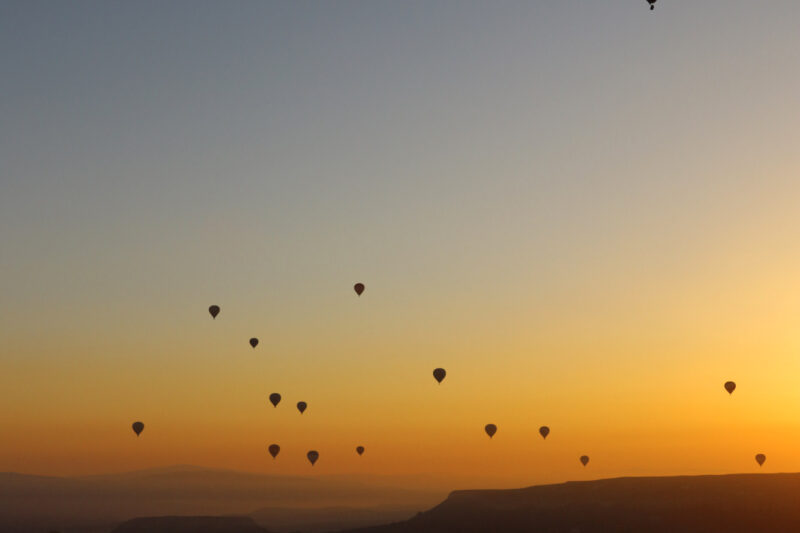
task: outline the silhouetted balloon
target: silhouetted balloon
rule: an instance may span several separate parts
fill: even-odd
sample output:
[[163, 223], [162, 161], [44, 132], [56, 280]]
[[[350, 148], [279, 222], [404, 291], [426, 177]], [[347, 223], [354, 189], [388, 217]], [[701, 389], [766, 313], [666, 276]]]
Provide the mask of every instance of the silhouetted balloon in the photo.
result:
[[654, 10], [655, 4], [657, 0], [647, 0], [650, 5], [650, 10]]
[[365, 287], [363, 283], [357, 283], [354, 285], [354, 289], [357, 295], [359, 296], [364, 292], [365, 288]]
[[306, 402], [301, 401], [297, 403], [297, 408], [302, 415], [305, 410], [306, 410], [307, 406]]
[[212, 317], [212, 319], [215, 319], [217, 315], [218, 315], [220, 311], [220, 307], [216, 305], [211, 305], [208, 310]]
[[313, 450], [307, 453], [307, 457], [310, 462], [313, 466], [318, 459], [319, 458], [319, 454], [317, 451]]
[[496, 425], [492, 424], [487, 424], [485, 427], [485, 431], [490, 438], [492, 438], [496, 432], [498, 430], [497, 429]]
[[731, 394], [735, 391], [736, 386], [735, 382], [731, 381], [727, 381], [724, 385], [724, 387], [729, 394]]
[[755, 457], [756, 462], [761, 466], [763, 465], [766, 459], [766, 456], [763, 454], [757, 454]]
[[144, 425], [141, 421], [137, 421], [132, 424], [132, 428], [136, 435], [139, 436], [143, 430], [144, 429]]
[[583, 465], [584, 467], [588, 464], [589, 460], [589, 457], [585, 455], [584, 455], [580, 457], [580, 461]]
[[440, 383], [442, 382], [446, 375], [446, 373], [445, 369], [441, 368], [437, 368], [433, 370], [433, 375], [437, 382]]
[[277, 407], [278, 404], [281, 400], [281, 395], [277, 393], [273, 393], [269, 395], [269, 401], [274, 405], [272, 406]]
[[539, 428], [539, 432], [543, 439], [546, 439], [550, 431], [549, 427], [545, 426], [543, 426]]
[[362, 446], [357, 446], [356, 449], [356, 451], [360, 457], [364, 452], [365, 450], [366, 449]]
[[273, 458], [274, 460], [280, 451], [280, 446], [276, 444], [271, 444], [268, 448], [270, 454]]
[[257, 344], [258, 346], [259, 340], [256, 338], [251, 338], [249, 341], [250, 344], [252, 348], [256, 348]]

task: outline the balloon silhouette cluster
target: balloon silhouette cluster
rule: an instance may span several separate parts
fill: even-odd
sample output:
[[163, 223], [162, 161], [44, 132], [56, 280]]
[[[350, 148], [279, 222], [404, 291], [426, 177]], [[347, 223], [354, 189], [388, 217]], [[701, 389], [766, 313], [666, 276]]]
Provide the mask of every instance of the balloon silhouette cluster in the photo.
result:
[[[269, 395], [268, 400], [276, 409], [282, 400], [281, 394], [274, 392]], [[318, 460], [320, 455], [317, 450], [311, 450], [307, 452], [306, 456], [312, 467]], [[268, 451], [272, 458], [276, 459], [282, 448], [277, 444], [272, 444], [268, 446]], [[212, 305], [207, 309], [213, 320], [215, 320], [221, 311], [220, 305]], [[144, 424], [139, 421], [132, 423], [132, 428], [138, 438], [144, 429]], [[355, 292], [359, 297], [363, 294], [366, 286], [362, 283], [356, 283], [353, 288]], [[301, 415], [306, 411], [308, 404], [304, 401], [300, 401], [295, 405]], [[433, 374], [440, 383], [443, 380], [445, 375], [444, 369], [436, 369]], [[249, 345], [254, 349], [259, 345], [259, 338], [253, 337], [249, 339]], [[355, 448], [356, 453], [361, 456], [365, 453], [365, 447], [360, 445]]]
[[[438, 384], [442, 383], [448, 374], [444, 368], [435, 368], [432, 373], [434, 378]], [[491, 423], [484, 425], [484, 430], [490, 439], [494, 437], [498, 430], [496, 424]], [[268, 398], [273, 407], [277, 408], [282, 399], [281, 395], [275, 392], [270, 394]], [[319, 452], [315, 450], [311, 450], [305, 455], [313, 467], [319, 458]], [[281, 451], [281, 447], [277, 444], [268, 445], [268, 453], [275, 459]], [[144, 429], [144, 425], [141, 421], [137, 421], [132, 424], [132, 428], [138, 438]], [[207, 309], [213, 320], [219, 315], [221, 308], [217, 305], [212, 305]], [[736, 382], [728, 381], [723, 384], [725, 389], [731, 396], [736, 388]], [[359, 297], [363, 294], [366, 286], [362, 283], [356, 283], [352, 288]], [[541, 426], [538, 431], [542, 438], [546, 440], [550, 432], [550, 428], [546, 426]], [[754, 457], [760, 468], [766, 460], [765, 454], [759, 453]], [[301, 415], [305, 412], [308, 406], [306, 402], [299, 401], [296, 406]], [[580, 455], [579, 461], [585, 468], [591, 459], [586, 455]], [[249, 339], [250, 346], [254, 349], [259, 345], [259, 339], [254, 337]], [[365, 448], [360, 445], [355, 448], [356, 453], [360, 456], [365, 452]], [[656, 0], [648, 0], [653, 10]]]

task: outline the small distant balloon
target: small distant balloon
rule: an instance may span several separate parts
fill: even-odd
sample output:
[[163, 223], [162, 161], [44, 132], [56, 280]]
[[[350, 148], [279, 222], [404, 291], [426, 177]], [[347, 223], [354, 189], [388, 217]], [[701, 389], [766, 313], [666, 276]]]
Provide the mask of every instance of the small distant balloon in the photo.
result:
[[307, 453], [307, 457], [311, 464], [313, 466], [318, 459], [319, 458], [319, 454], [317, 451], [313, 450]]
[[655, 6], [655, 4], [657, 0], [647, 0], [650, 5], [650, 10], [654, 10]]
[[762, 467], [766, 459], [766, 455], [760, 453], [755, 456], [756, 463], [757, 462], [761, 468], [761, 465]]
[[362, 446], [357, 446], [356, 449], [356, 451], [359, 456], [363, 455], [365, 448]]
[[485, 427], [485, 431], [490, 438], [492, 438], [497, 431], [497, 428], [495, 424], [487, 424]]
[[132, 424], [132, 428], [135, 433], [138, 437], [144, 429], [144, 425], [141, 421], [137, 421]]
[[437, 368], [433, 370], [433, 375], [437, 382], [441, 383], [446, 376], [446, 372], [445, 369], [441, 368]]
[[736, 388], [736, 383], [732, 381], [727, 381], [724, 385], [725, 390], [730, 394], [732, 394]]
[[359, 297], [364, 291], [365, 287], [363, 283], [356, 283], [354, 286], [354, 290]]
[[274, 460], [280, 451], [280, 446], [276, 444], [271, 444], [268, 448], [268, 450], [271, 456], [272, 456]]
[[220, 311], [220, 307], [216, 305], [211, 305], [208, 310], [213, 319], [215, 319], [217, 315], [218, 315]]
[[303, 414], [307, 407], [307, 406], [306, 402], [301, 401], [297, 403], [297, 408], [301, 414]]
[[269, 395], [269, 401], [274, 405], [272, 406], [277, 407], [278, 404], [281, 400], [281, 395], [277, 393], [273, 393]]
[[546, 439], [550, 431], [549, 427], [547, 426], [543, 426], [539, 428], [539, 432], [543, 439]]
[[580, 461], [584, 467], [587, 465], [589, 461], [589, 457], [587, 455], [583, 455], [580, 457]]
[[259, 343], [259, 339], [254, 337], [249, 340], [249, 344], [250, 344], [252, 348], [256, 348], [256, 347]]

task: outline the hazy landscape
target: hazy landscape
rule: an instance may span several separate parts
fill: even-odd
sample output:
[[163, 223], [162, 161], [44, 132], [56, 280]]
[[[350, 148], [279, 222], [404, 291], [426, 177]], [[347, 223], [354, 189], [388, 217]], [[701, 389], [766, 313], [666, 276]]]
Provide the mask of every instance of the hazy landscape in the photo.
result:
[[98, 478], [60, 479], [4, 474], [0, 477], [0, 530], [10, 533], [29, 533], [54, 530], [71, 533], [244, 533], [260, 531], [317, 533], [346, 530], [365, 533], [438, 532], [538, 532], [548, 533], [653, 532], [785, 532], [800, 529], [800, 474], [737, 474], [718, 476], [698, 476], [623, 478], [576, 482], [503, 490], [458, 490], [448, 495], [370, 485], [359, 481], [275, 478], [187, 467]]
[[416, 488], [427, 486], [423, 481], [396, 479], [377, 480], [368, 476], [329, 476], [315, 477], [262, 475], [185, 466], [110, 475], [62, 478], [0, 473], [0, 532], [30, 532], [54, 529], [66, 532], [107, 532], [124, 521], [138, 517], [172, 515], [246, 515], [277, 533], [296, 531], [318, 532], [380, 524], [407, 518], [440, 502], [448, 492], [443, 490]]

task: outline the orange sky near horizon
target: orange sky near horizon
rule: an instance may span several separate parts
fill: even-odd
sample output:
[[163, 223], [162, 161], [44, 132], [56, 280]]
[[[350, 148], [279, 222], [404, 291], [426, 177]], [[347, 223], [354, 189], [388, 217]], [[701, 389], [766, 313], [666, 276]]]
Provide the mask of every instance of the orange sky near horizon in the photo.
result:
[[[399, 474], [433, 472], [468, 479], [494, 478], [499, 486], [624, 475], [740, 472], [756, 469], [754, 453], [767, 453], [764, 471], [800, 470], [795, 452], [800, 432], [796, 414], [800, 396], [794, 382], [799, 370], [796, 319], [800, 313], [800, 283], [795, 275], [800, 263], [792, 248], [793, 228], [787, 224], [787, 235], [748, 243], [746, 257], [734, 255], [741, 241], [719, 242], [687, 260], [704, 266], [683, 274], [673, 263], [628, 269], [631, 256], [597, 256], [609, 266], [575, 265], [582, 275], [558, 273], [544, 286], [510, 277], [488, 284], [466, 284], [461, 291], [433, 286], [411, 293], [386, 276], [361, 277], [368, 288], [359, 299], [347, 280], [298, 288], [299, 298], [255, 297], [282, 289], [261, 278], [251, 293], [202, 299], [192, 294], [143, 309], [105, 302], [110, 307], [57, 317], [58, 311], [44, 314], [55, 326], [47, 336], [13, 335], [7, 345], [14, 371], [2, 374], [3, 404], [15, 406], [4, 413], [0, 462], [2, 470], [65, 475], [119, 471], [175, 464], [192, 464], [278, 474], [374, 473]], [[782, 225], [793, 212], [775, 211], [755, 223]], [[772, 266], [762, 265], [756, 278], [749, 269], [772, 249]], [[430, 372], [439, 365], [449, 370], [446, 380], [438, 386]], [[304, 457], [308, 449], [319, 449], [322, 458], [312, 469]], [[283, 447], [277, 461], [270, 459], [265, 448], [274, 441]], [[208, 302], [219, 302], [223, 312], [213, 321], [206, 310]], [[145, 432], [137, 439], [129, 427], [134, 420], [145, 421]], [[482, 430], [487, 422], [498, 424], [499, 432], [491, 441]], [[267, 396], [276, 390], [284, 397], [277, 409], [268, 404]], [[721, 387], [730, 378], [739, 386], [731, 397]], [[544, 442], [536, 431], [545, 424], [553, 431]], [[593, 458], [585, 470], [576, 459], [585, 452]], [[310, 405], [301, 417], [294, 404], [301, 399]], [[254, 351], [246, 342], [253, 334], [262, 340]], [[42, 354], [60, 355], [43, 367]], [[736, 235], [767, 233], [746, 227]], [[354, 453], [356, 444], [367, 447], [363, 458]]]

